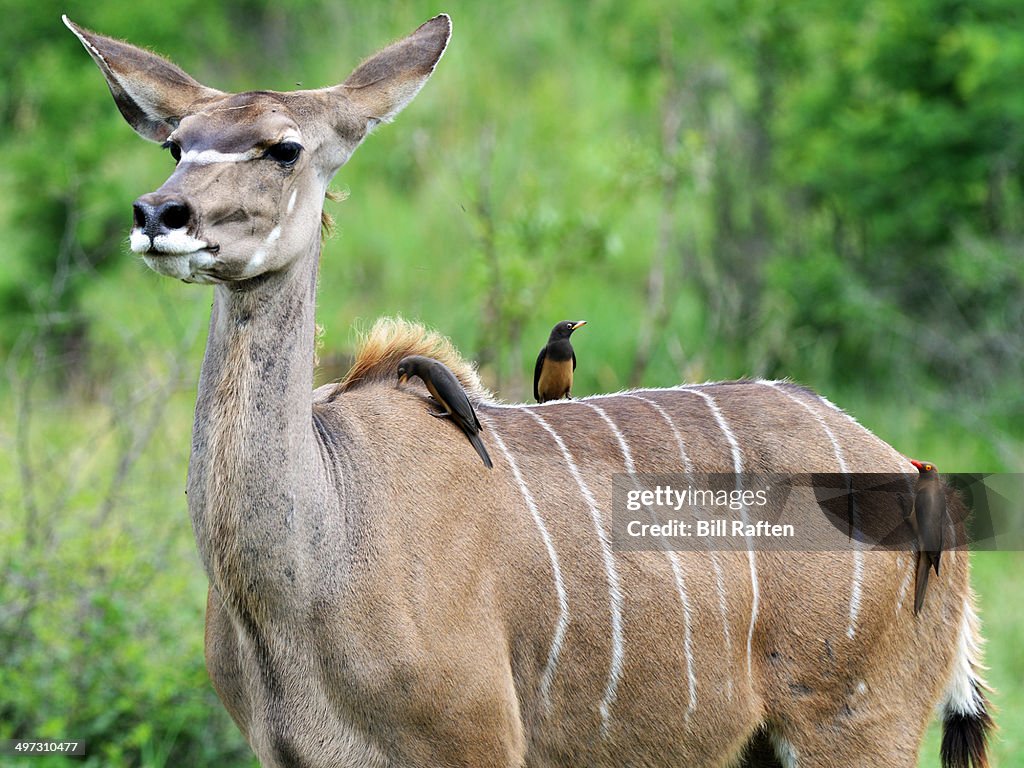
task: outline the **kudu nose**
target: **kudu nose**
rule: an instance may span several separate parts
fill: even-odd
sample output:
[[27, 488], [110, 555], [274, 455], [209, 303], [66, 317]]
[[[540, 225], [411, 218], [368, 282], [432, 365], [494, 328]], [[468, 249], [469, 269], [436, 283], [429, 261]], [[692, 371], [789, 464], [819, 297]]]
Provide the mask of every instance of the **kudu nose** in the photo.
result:
[[166, 198], [153, 195], [145, 195], [137, 200], [133, 206], [133, 213], [134, 225], [151, 238], [187, 227], [191, 219], [192, 212], [187, 203], [179, 198]]

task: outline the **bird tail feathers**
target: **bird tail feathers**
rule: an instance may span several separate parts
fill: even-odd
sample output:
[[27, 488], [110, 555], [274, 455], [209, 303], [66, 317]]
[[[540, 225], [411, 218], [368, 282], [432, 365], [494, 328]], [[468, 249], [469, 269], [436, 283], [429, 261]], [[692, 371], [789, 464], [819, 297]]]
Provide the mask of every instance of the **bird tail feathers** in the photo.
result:
[[919, 615], [924, 602], [928, 584], [930, 564], [930, 560], [927, 553], [920, 549], [916, 554], [917, 560], [915, 590], [914, 615]]
[[487, 468], [489, 469], [493, 468], [493, 463], [481, 439], [478, 434], [467, 434], [469, 440]]

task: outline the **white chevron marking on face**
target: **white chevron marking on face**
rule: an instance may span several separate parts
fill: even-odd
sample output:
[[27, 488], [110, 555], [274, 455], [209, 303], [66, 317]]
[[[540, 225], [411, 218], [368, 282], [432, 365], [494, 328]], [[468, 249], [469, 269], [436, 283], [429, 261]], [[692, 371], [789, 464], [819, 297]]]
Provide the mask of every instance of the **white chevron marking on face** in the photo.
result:
[[208, 149], [206, 150], [191, 150], [183, 152], [180, 157], [178, 164], [209, 165], [223, 163], [234, 163], [243, 162], [255, 159], [263, 155], [262, 150], [249, 150], [245, 152], [229, 153], [223, 153], [216, 150]]

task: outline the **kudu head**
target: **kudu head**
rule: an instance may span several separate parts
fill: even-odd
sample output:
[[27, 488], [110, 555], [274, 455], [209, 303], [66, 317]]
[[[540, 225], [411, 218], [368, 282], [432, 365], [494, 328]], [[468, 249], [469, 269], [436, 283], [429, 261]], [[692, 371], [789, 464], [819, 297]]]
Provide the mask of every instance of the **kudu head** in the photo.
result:
[[167, 147], [177, 164], [172, 176], [157, 190], [135, 201], [130, 246], [154, 271], [192, 283], [232, 283], [283, 269], [315, 246], [323, 203], [329, 180], [377, 124], [392, 120], [423, 86], [445, 50], [451, 29], [449, 17], [441, 14], [363, 62], [342, 84], [313, 91], [225, 93], [202, 85], [169, 61], [129, 44], [85, 30], [64, 17], [64, 21], [97, 63], [123, 116], [139, 135]]

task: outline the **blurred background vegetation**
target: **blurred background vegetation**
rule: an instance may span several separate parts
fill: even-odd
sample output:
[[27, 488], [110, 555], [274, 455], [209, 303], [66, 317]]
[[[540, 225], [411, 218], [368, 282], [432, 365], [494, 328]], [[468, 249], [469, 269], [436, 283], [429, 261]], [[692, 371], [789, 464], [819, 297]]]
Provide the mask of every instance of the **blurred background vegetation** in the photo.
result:
[[[349, 200], [327, 206], [339, 225], [322, 258], [319, 318], [324, 328], [319, 382], [340, 376], [351, 356], [354, 329], [385, 313], [416, 318], [449, 334], [504, 399], [528, 399], [534, 358], [556, 320], [586, 318], [591, 323], [573, 338], [580, 360], [575, 393], [743, 376], [790, 377], [823, 392], [903, 452], [933, 461], [946, 471], [1019, 472], [1024, 462], [1024, 165], [1024, 8], [1018, 0], [753, 0], [446, 3], [283, 0], [0, 1], [0, 360], [0, 559], [0, 737], [81, 737], [94, 746], [88, 764], [106, 766], [253, 765], [248, 749], [209, 688], [201, 656], [205, 579], [196, 557], [183, 496], [193, 399], [211, 297], [210, 289], [179, 285], [148, 271], [126, 248], [131, 202], [170, 174], [171, 157], [137, 138], [119, 116], [92, 61], [59, 21], [62, 11], [87, 27], [152, 48], [220, 89], [317, 87], [341, 81], [361, 58], [443, 9], [454, 16], [454, 39], [430, 84], [398, 120], [372, 136], [335, 180]], [[974, 560], [1001, 731], [994, 748], [999, 766], [1024, 765], [1023, 559], [1021, 553], [975, 553]], [[921, 765], [938, 765], [934, 728]]]

